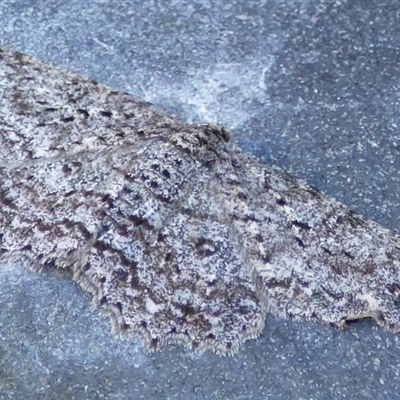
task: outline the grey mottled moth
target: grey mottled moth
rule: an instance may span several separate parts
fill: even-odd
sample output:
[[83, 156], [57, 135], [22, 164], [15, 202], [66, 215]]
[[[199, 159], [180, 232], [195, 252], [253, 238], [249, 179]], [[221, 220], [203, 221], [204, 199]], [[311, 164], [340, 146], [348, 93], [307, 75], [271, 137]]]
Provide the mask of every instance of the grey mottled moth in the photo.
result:
[[303, 182], [229, 144], [229, 134], [224, 128], [210, 124], [188, 124], [142, 100], [3, 47], [0, 51], [0, 253], [3, 260], [19, 260], [36, 269], [56, 267], [70, 271], [76, 282], [93, 295], [94, 302], [111, 318], [115, 332], [141, 332], [146, 344], [155, 349], [166, 342], [180, 342], [196, 350], [210, 349], [220, 353], [233, 353], [244, 340], [256, 337], [263, 328], [266, 314], [342, 325], [348, 320], [370, 316], [395, 333], [400, 329], [399, 236], [360, 215]]

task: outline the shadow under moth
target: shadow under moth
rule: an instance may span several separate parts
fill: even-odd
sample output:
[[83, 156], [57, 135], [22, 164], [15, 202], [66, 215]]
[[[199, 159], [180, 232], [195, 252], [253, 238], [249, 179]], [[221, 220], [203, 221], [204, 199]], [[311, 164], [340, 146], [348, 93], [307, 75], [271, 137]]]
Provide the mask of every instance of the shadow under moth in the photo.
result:
[[69, 271], [77, 283], [92, 294], [94, 303], [110, 317], [115, 332], [140, 333], [149, 347], [154, 348], [169, 342], [178, 342], [198, 351], [209, 349], [222, 354], [235, 352], [242, 341], [257, 337], [263, 329], [266, 314], [343, 325], [349, 320], [370, 317], [394, 333], [400, 330], [400, 236], [358, 214], [302, 181], [230, 144], [228, 130], [212, 124], [188, 124], [142, 100], [12, 50], [0, 47], [0, 257], [2, 261], [19, 261], [34, 269], [55, 268]]

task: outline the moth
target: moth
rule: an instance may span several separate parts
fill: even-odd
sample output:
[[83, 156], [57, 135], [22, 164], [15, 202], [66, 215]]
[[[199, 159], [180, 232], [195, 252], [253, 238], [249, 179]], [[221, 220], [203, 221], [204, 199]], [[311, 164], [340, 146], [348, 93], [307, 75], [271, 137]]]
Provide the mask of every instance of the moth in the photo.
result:
[[110, 318], [114, 332], [140, 334], [151, 349], [167, 343], [181, 343], [196, 351], [210, 350], [223, 354], [235, 352], [241, 343], [261, 334], [267, 312], [282, 317], [327, 323], [343, 326], [348, 320], [371, 317], [392, 332], [400, 330], [399, 236], [358, 214], [304, 182], [249, 154], [229, 142], [229, 133], [225, 128], [211, 124], [189, 124], [140, 99], [9, 49], [0, 47], [0, 261], [20, 261], [33, 269], [53, 268], [65, 271], [85, 290], [92, 294], [94, 304]]

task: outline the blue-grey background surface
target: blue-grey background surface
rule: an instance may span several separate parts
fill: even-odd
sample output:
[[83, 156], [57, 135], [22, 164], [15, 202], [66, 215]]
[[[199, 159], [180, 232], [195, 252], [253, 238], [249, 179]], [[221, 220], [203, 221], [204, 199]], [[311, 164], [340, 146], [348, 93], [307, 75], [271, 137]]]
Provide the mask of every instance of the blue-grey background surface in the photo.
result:
[[[240, 146], [304, 179], [390, 229], [400, 228], [400, 1], [380, 0], [301, 1], [193, 0], [79, 1], [61, 0], [21, 1], [0, 2], [0, 43], [144, 98], [177, 114], [184, 120], [214, 121], [227, 126]], [[138, 340], [122, 340], [111, 335], [109, 322], [91, 309], [90, 297], [66, 277], [54, 272], [33, 273], [16, 264], [2, 264], [0, 268], [0, 399], [343, 399], [396, 399], [400, 391], [400, 337], [386, 332], [369, 321], [359, 322], [342, 331], [330, 326], [284, 321], [268, 316], [265, 330], [258, 339], [246, 342], [233, 357], [221, 357], [208, 353], [198, 356], [179, 346], [168, 346], [155, 353], [149, 353]]]

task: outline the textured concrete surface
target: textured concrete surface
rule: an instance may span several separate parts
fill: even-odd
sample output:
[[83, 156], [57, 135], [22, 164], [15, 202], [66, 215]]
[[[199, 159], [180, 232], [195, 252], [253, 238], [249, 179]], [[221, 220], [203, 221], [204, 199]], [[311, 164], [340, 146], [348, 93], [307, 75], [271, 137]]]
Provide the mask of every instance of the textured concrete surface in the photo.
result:
[[[214, 121], [228, 125], [239, 145], [302, 178], [391, 229], [398, 229], [400, 220], [400, 104], [400, 10], [396, 1], [345, 0], [320, 2], [230, 1], [82, 1], [5, 1], [0, 4], [0, 43], [39, 57], [144, 98], [170, 110], [187, 120]], [[199, 357], [178, 346], [170, 346], [157, 353], [149, 353], [138, 341], [115, 338], [109, 333], [109, 323], [90, 307], [90, 298], [65, 276], [48, 272], [37, 274], [14, 264], [0, 266], [0, 399], [371, 399], [395, 399], [399, 393], [400, 337], [386, 332], [369, 321], [356, 322], [343, 331], [327, 326], [278, 320], [270, 317], [260, 338], [247, 342], [234, 357], [219, 357], [207, 352]]]

